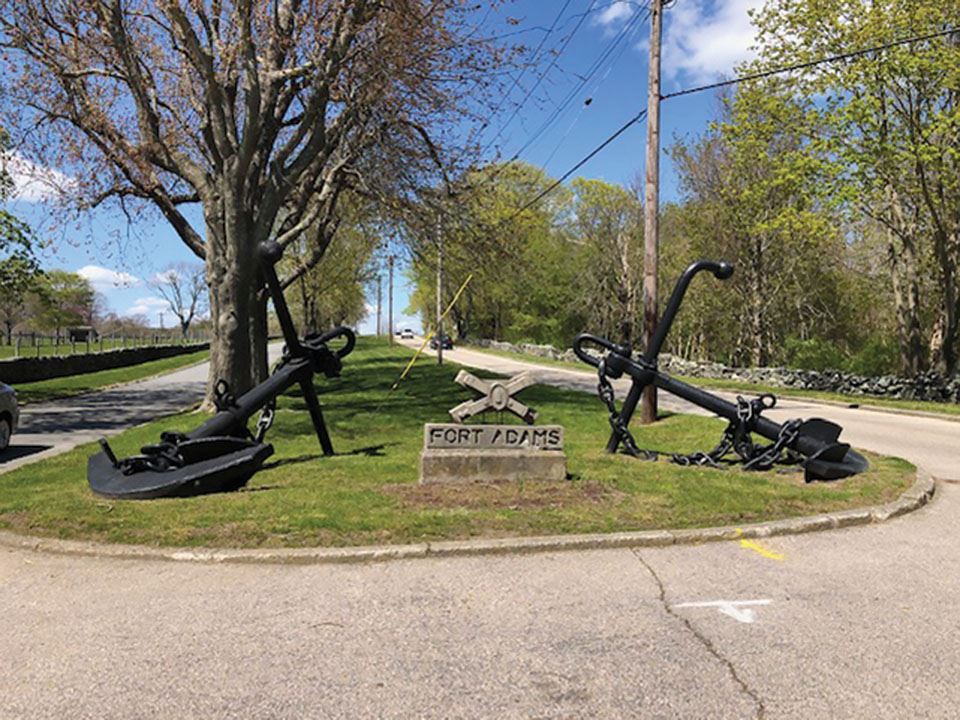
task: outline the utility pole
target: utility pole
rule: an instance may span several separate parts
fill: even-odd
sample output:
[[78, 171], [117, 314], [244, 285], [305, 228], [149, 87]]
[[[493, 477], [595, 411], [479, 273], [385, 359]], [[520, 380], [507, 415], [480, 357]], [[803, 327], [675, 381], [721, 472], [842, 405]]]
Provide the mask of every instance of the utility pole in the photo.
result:
[[437, 266], [436, 289], [436, 330], [435, 337], [437, 341], [437, 364], [441, 366], [443, 361], [442, 322], [442, 307], [443, 251], [442, 218], [439, 209], [436, 222], [437, 242]]
[[[645, 193], [643, 307], [644, 309], [643, 340], [646, 347], [650, 347], [656, 329], [658, 314], [659, 178], [660, 131], [660, 78], [663, 0], [650, 0], [651, 18], [650, 55], [649, 61]], [[641, 422], [646, 425], [657, 420], [657, 389], [651, 383], [644, 392], [641, 410]]]
[[382, 279], [379, 273], [377, 275], [377, 312], [376, 333], [377, 337], [380, 337], [382, 333], [382, 328], [381, 321], [382, 313], [381, 309], [382, 305]]
[[393, 305], [393, 289], [394, 267], [394, 255], [390, 254], [388, 258], [388, 323], [389, 343], [393, 344], [394, 340]]

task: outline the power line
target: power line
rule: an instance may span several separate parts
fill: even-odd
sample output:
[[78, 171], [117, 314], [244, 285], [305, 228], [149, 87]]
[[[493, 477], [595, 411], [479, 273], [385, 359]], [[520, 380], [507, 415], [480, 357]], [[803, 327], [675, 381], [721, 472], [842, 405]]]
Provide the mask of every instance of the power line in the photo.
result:
[[858, 50], [759, 72], [727, 80], [690, 88], [662, 95], [660, 100], [665, 100], [677, 97], [769, 77], [780, 74], [813, 67], [820, 65], [849, 59], [907, 44], [924, 41], [959, 33], [956, 28], [934, 33], [906, 38]]
[[635, 12], [619, 32], [594, 61], [580, 80], [565, 96], [557, 107], [528, 139], [514, 155], [512, 159], [516, 159], [534, 144], [545, 131], [563, 114], [578, 94], [597, 73], [625, 38], [629, 37], [638, 24], [646, 20], [650, 16], [649, 5], [645, 15], [640, 11]]
[[511, 221], [538, 202], [568, 179], [569, 177], [621, 135], [628, 129], [645, 118], [648, 110], [644, 109], [638, 113], [592, 150], [559, 178], [501, 222], [505, 223]]
[[[494, 172], [485, 178], [473, 189], [477, 189], [483, 185], [493, 183], [502, 171], [513, 162], [519, 159], [521, 154], [533, 144], [538, 138], [565, 110], [578, 93], [593, 77], [603, 66], [605, 62], [616, 49], [623, 39], [630, 36], [639, 23], [649, 18], [651, 13], [649, 3], [643, 6], [646, 10], [646, 15], [642, 14], [642, 9], [633, 14], [615, 38], [595, 60], [588, 69], [587, 73], [580, 81], [567, 95], [558, 107], [526, 142], [523, 146], [504, 162], [499, 163]], [[637, 3], [629, 3], [640, 7]], [[542, 166], [541, 170], [546, 171]]]
[[538, 77], [536, 81], [526, 93], [524, 97], [507, 120], [500, 128], [498, 132], [491, 142], [491, 144], [497, 140], [516, 117], [520, 111], [556, 64], [559, 58], [569, 45], [573, 38], [582, 26], [587, 16], [591, 11], [597, 0], [591, 0], [590, 5], [586, 11], [580, 15], [579, 20], [574, 28], [567, 36], [562, 45], [556, 53], [547, 68]]
[[[592, 102], [593, 97], [597, 95], [624, 52], [632, 44], [628, 41], [622, 44], [603, 74], [596, 82], [591, 89], [584, 87], [587, 99], [581, 105], [576, 115], [542, 165], [544, 169], [550, 162], [566, 141], [570, 134], [577, 125]], [[641, 25], [637, 25], [626, 37], [631, 37]], [[646, 18], [652, 14], [648, 8]]]
[[[553, 32], [562, 16], [573, 0], [565, 0], [565, 1], [559, 12], [556, 16], [548, 31], [541, 40], [534, 53], [530, 64], [525, 65], [514, 79], [513, 83], [497, 105], [491, 116], [496, 116], [500, 111], [507, 100], [515, 88], [518, 87], [521, 80], [530, 66], [536, 62], [547, 39]], [[494, 142], [503, 129], [502, 127], [494, 138]], [[489, 146], [489, 143], [484, 149]]]

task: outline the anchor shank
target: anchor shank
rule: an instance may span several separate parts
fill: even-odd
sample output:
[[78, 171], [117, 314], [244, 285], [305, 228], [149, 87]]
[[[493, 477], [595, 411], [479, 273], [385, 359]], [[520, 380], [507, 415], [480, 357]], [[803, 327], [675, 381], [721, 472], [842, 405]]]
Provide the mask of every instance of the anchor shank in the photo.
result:
[[262, 383], [254, 387], [239, 398], [234, 406], [219, 412], [187, 435], [190, 440], [221, 435], [243, 435], [247, 421], [272, 399], [294, 385], [312, 377], [311, 359], [304, 357], [291, 360]]

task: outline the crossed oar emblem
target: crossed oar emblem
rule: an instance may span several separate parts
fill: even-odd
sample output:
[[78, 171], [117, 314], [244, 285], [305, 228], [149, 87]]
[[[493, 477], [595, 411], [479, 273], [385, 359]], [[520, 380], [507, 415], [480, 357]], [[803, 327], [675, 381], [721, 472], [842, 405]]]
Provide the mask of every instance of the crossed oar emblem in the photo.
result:
[[478, 393], [480, 397], [460, 404], [449, 411], [454, 420], [460, 423], [477, 414], [489, 411], [510, 411], [528, 424], [533, 424], [537, 415], [536, 411], [511, 396], [537, 382], [530, 372], [523, 372], [507, 380], [483, 380], [466, 371], [461, 370], [455, 378], [455, 382]]

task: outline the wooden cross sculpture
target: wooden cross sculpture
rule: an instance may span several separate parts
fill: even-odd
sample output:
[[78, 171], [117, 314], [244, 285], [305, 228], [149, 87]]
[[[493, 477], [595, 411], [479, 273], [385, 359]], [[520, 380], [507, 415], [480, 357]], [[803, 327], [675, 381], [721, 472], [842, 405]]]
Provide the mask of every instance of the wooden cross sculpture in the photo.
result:
[[507, 410], [520, 418], [526, 423], [532, 425], [537, 417], [536, 411], [520, 402], [511, 396], [537, 382], [530, 372], [523, 372], [506, 380], [483, 380], [466, 371], [461, 370], [455, 378], [455, 382], [478, 393], [479, 397], [473, 400], [462, 403], [449, 411], [454, 420], [459, 423], [482, 412]]

